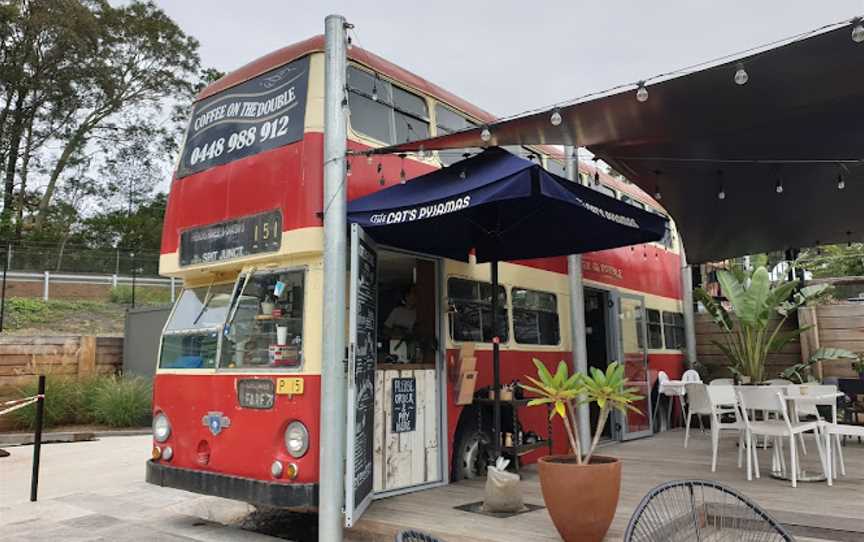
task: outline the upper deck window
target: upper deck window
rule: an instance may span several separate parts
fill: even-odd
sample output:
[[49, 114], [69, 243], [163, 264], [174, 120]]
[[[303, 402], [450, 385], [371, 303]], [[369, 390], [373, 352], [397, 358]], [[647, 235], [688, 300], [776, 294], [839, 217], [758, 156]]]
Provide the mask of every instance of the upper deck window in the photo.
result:
[[233, 285], [218, 285], [207, 287], [185, 289], [181, 294], [164, 329], [159, 364], [160, 368], [180, 369], [199, 368], [215, 368], [219, 335], [228, 313]]
[[426, 101], [421, 97], [390, 83], [374, 74], [350, 65], [347, 72], [349, 94], [350, 122], [352, 129], [361, 134], [377, 140], [385, 144], [394, 144], [427, 138], [429, 134], [429, 115]]
[[[439, 136], [453, 133], [472, 128], [477, 126], [475, 123], [452, 110], [448, 107], [440, 103], [436, 103], [435, 107], [437, 135]], [[445, 165], [449, 165], [463, 159], [463, 155], [467, 152], [473, 153], [478, 151], [478, 149], [469, 149], [449, 149], [438, 152], [440, 162]]]
[[604, 184], [595, 184], [592, 182], [589, 186], [598, 191], [610, 197], [614, 198], [616, 197], [616, 193], [614, 189]]

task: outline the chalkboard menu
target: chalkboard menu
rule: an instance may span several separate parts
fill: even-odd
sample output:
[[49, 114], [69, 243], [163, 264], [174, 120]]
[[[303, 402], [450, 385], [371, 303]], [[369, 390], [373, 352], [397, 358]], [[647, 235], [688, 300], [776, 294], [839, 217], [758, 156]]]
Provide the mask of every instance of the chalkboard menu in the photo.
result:
[[225, 90], [195, 104], [177, 172], [179, 178], [300, 140], [303, 136], [309, 68], [308, 56], [272, 70], [243, 83]]
[[275, 210], [237, 219], [186, 230], [181, 232], [179, 254], [180, 265], [185, 266], [229, 260], [260, 253], [278, 251], [281, 245], [282, 231], [282, 216], [280, 211]]
[[417, 403], [416, 382], [415, 378], [397, 378], [392, 380], [392, 432], [397, 433], [409, 432], [416, 430], [416, 413]]
[[351, 391], [354, 398], [353, 411], [353, 458], [353, 473], [349, 472], [349, 476], [353, 475], [353, 503], [356, 508], [372, 493], [373, 483], [374, 388], [377, 353], [376, 331], [377, 319], [377, 255], [374, 249], [359, 237], [352, 236], [352, 242], [356, 242], [356, 253], [352, 257], [352, 291], [354, 312], [352, 316], [352, 336], [351, 351], [353, 370]]

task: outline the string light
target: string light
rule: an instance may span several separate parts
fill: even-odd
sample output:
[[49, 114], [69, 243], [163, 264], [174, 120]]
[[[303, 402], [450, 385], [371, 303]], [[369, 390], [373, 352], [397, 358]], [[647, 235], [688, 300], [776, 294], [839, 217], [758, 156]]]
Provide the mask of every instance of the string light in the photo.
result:
[[367, 165], [372, 165], [373, 161], [373, 158], [371, 152], [367, 152], [369, 153], [366, 153], [366, 157]]
[[860, 17], [856, 17], [853, 21], [853, 29], [851, 35], [852, 40], [856, 43], [860, 43], [864, 42], [864, 21]]
[[655, 184], [655, 190], [654, 199], [658, 202], [662, 200], [662, 195], [660, 187], [659, 178], [660, 174], [661, 176], [661, 171], [655, 169], [654, 173], [658, 178], [658, 179]]
[[427, 154], [422, 145], [418, 150], [417, 153], [417, 157], [422, 160], [427, 158]]
[[350, 159], [348, 160], [346, 160], [346, 176], [349, 177], [352, 175], [351, 163]]
[[462, 168], [459, 174], [460, 179], [466, 179], [467, 175], [465, 168]]
[[723, 174], [722, 170], [718, 170], [717, 174], [719, 179], [719, 189], [717, 197], [720, 201], [725, 200], [726, 196], [723, 180]]
[[400, 159], [400, 184], [405, 184], [406, 182], [406, 173], [404, 167], [405, 154], [401, 154], [399, 155]]
[[775, 187], [775, 190], [777, 194], [781, 194], [784, 192], [784, 188], [782, 179], [783, 178], [778, 176]]
[[738, 63], [736, 71], [734, 75], [734, 81], [737, 85], [742, 86], [746, 84], [749, 80], [749, 76], [742, 63]]
[[638, 88], [636, 93], [636, 97], [637, 101], [643, 103], [647, 101], [648, 97], [648, 92], [644, 81], [640, 81], [638, 84]]
[[379, 99], [377, 88], [377, 83], [378, 77], [377, 72], [375, 78], [373, 81], [373, 86], [372, 93], [371, 97], [373, 101], [377, 102]]
[[482, 130], [480, 136], [483, 142], [489, 142], [491, 139], [491, 132], [488, 127], [484, 126]]
[[554, 126], [559, 126], [562, 122], [562, 117], [558, 108], [555, 108], [552, 113], [551, 117], [550, 118], [550, 123]]
[[839, 172], [837, 176], [837, 190], [841, 190], [845, 189], [845, 181], [843, 177], [842, 172]]
[[379, 185], [383, 186], [387, 183], [383, 175], [383, 167], [381, 162], [380, 159], [377, 165], [377, 172], [379, 176]]
[[348, 37], [347, 35], [346, 46], [347, 50], [352, 50], [353, 46], [352, 39], [350, 35]]

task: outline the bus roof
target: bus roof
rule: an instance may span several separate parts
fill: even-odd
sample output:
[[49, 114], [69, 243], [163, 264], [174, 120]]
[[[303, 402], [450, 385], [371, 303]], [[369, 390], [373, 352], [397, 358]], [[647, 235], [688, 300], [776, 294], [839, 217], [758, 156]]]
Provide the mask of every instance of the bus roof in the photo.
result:
[[[347, 52], [349, 59], [365, 66], [385, 76], [441, 101], [482, 122], [493, 122], [497, 117], [417, 75], [369, 51], [354, 45]], [[311, 53], [324, 52], [325, 40], [322, 34], [307, 39], [276, 50], [242, 66], [202, 89], [196, 98], [196, 102], [202, 100]], [[604, 183], [620, 192], [636, 198], [655, 208], [663, 207], [637, 186], [623, 182], [607, 174], [601, 170], [600, 175]], [[559, 159], [564, 158], [561, 149], [555, 146], [539, 145], [534, 147], [546, 154]], [[596, 168], [591, 164], [581, 163], [581, 169], [593, 176]]]

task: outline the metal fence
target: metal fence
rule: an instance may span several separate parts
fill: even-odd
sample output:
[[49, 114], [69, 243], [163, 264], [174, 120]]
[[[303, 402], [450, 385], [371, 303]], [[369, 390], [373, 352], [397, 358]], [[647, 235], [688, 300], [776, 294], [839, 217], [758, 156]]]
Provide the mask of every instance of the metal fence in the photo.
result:
[[67, 284], [104, 285], [112, 288], [121, 285], [140, 287], [161, 287], [170, 289], [171, 301], [175, 300], [176, 291], [180, 284], [175, 278], [160, 278], [132, 275], [121, 275], [83, 274], [52, 272], [46, 270], [41, 272], [8, 271], [5, 278], [8, 282], [31, 283], [42, 283], [42, 298], [46, 301], [50, 299], [52, 284]]

